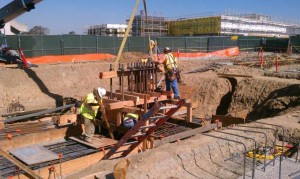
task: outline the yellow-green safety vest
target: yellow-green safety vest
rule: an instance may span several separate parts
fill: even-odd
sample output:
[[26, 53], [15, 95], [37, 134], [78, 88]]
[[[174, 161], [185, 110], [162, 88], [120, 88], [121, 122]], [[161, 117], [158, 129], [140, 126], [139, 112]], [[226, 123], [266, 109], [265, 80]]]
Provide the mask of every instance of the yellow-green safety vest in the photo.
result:
[[88, 104], [86, 103], [86, 99], [82, 104], [80, 110], [81, 115], [86, 118], [93, 120], [96, 116], [99, 108], [99, 106], [93, 106], [94, 109], [95, 107], [95, 110], [89, 108], [92, 108], [90, 107], [88, 107], [84, 104]]
[[164, 65], [165, 73], [173, 72], [173, 70], [178, 68], [177, 64], [177, 60], [176, 57], [174, 57], [172, 53], [168, 53], [167, 55], [166, 53], [167, 58], [165, 62], [164, 61]]

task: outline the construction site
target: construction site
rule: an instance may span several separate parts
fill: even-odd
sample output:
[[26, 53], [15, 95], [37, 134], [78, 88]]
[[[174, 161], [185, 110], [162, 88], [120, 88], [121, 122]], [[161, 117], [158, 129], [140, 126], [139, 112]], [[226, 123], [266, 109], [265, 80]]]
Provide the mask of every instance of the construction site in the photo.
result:
[[[112, 38], [115, 46], [107, 38], [78, 36], [33, 37], [29, 36], [8, 37], [4, 39], [11, 43], [19, 42], [19, 51], [17, 57], [1, 49], [0, 60], [5, 62], [0, 64], [0, 89], [3, 93], [0, 97], [0, 178], [67, 178], [98, 179], [185, 178], [300, 178], [300, 62], [300, 38], [292, 37], [281, 39], [250, 37], [246, 42], [244, 37], [200, 37], [174, 38], [170, 37], [154, 38], [162, 54], [156, 58], [162, 58], [169, 53], [176, 59], [176, 65], [180, 70], [180, 76], [176, 76], [180, 98], [176, 98], [174, 90], [167, 90], [168, 78], [166, 74], [167, 68], [153, 57], [150, 37], [126, 39], [134, 18], [130, 18], [124, 37], [118, 39]], [[84, 106], [88, 104], [89, 93], [93, 96], [93, 105], [98, 107], [92, 121], [95, 132], [90, 141], [86, 140], [88, 128], [85, 119]], [[28, 0], [29, 4], [20, 6], [14, 1], [3, 9], [16, 7], [16, 12], [26, 11], [40, 1]], [[137, 120], [129, 129], [125, 124], [127, 114], [137, 115]], [[1, 22], [8, 22], [17, 15], [8, 10], [4, 17]], [[88, 40], [98, 42], [95, 48], [87, 49]], [[72, 44], [81, 45], [75, 49], [79, 54], [72, 53], [75, 48]], [[144, 1], [144, 9], [147, 17], [146, 1]]]

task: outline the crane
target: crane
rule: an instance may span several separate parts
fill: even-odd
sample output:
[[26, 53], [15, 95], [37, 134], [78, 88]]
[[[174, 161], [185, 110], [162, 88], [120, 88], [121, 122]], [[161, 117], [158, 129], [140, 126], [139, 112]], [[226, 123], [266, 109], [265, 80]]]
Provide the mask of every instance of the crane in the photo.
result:
[[[4, 27], [5, 23], [6, 23], [15, 18], [23, 14], [24, 13], [34, 9], [36, 4], [42, 1], [43, 0], [13, 0], [13, 1], [2, 8], [0, 10], [0, 29]], [[17, 56], [13, 55], [11, 58], [12, 54], [17, 54], [15, 53], [9, 52], [10, 50], [8, 48], [5, 36], [4, 37], [2, 47], [0, 51], [0, 62], [11, 63], [20, 63], [18, 62], [24, 63], [25, 67], [27, 67], [32, 64], [27, 64], [31, 62], [26, 61], [25, 57], [21, 49], [19, 49], [19, 54], [21, 55]], [[131, 15], [131, 17], [122, 42], [116, 59], [115, 66], [115, 71], [117, 66], [125, 44], [131, 27], [132, 26], [132, 22], [138, 6], [140, 2], [140, 0], [136, 0], [136, 4]], [[143, 0], [144, 9], [146, 13], [146, 20], [148, 23], [146, 0]], [[150, 33], [149, 35], [149, 44], [150, 42]]]
[[[26, 12], [28, 12], [33, 9], [34, 9], [36, 4], [42, 1], [43, 0], [14, 0], [8, 4], [0, 9], [0, 29], [4, 27], [6, 23], [19, 16]], [[19, 48], [19, 52], [18, 54], [15, 50], [11, 50], [7, 43], [6, 37], [5, 34], [5, 29], [4, 31], [4, 35], [2, 45], [0, 48], [0, 61], [1, 63], [10, 64], [17, 64], [21, 66], [30, 67], [34, 66], [28, 61], [26, 59], [21, 48]]]

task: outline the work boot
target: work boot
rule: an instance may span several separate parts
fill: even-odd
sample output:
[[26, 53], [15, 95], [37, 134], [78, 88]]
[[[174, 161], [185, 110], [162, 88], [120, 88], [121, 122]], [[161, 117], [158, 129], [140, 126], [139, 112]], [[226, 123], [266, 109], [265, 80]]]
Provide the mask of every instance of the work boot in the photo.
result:
[[85, 140], [86, 142], [91, 143], [92, 143], [92, 138], [88, 137], [86, 137]]
[[172, 97], [171, 101], [179, 101], [180, 99], [180, 97], [178, 96], [173, 98]]

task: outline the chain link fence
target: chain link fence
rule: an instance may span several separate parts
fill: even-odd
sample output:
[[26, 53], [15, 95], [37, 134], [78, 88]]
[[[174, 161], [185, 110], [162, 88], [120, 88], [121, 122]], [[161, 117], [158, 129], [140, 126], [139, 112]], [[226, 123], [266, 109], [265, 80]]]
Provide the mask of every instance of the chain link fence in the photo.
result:
[[[66, 55], [75, 54], [98, 53], [107, 53], [116, 55], [117, 54], [123, 38], [119, 37], [98, 36], [92, 35], [55, 35], [35, 36], [22, 35], [18, 36], [6, 36], [8, 45], [13, 49], [22, 48], [26, 56], [31, 57], [49, 55]], [[276, 52], [286, 52], [290, 44], [291, 45], [294, 53], [299, 53], [300, 37], [282, 38], [269, 38], [257, 37], [241, 36], [236, 39], [238, 40], [233, 40], [228, 36], [209, 36], [205, 37], [152, 37], [151, 39], [156, 40], [161, 51], [167, 46], [175, 51], [179, 50], [181, 52], [210, 52], [238, 46], [241, 51], [258, 51], [262, 46], [265, 51]], [[128, 37], [127, 41], [123, 50], [125, 52], [140, 52], [147, 53], [149, 37]], [[4, 37], [3, 35], [0, 39], [3, 41]]]

